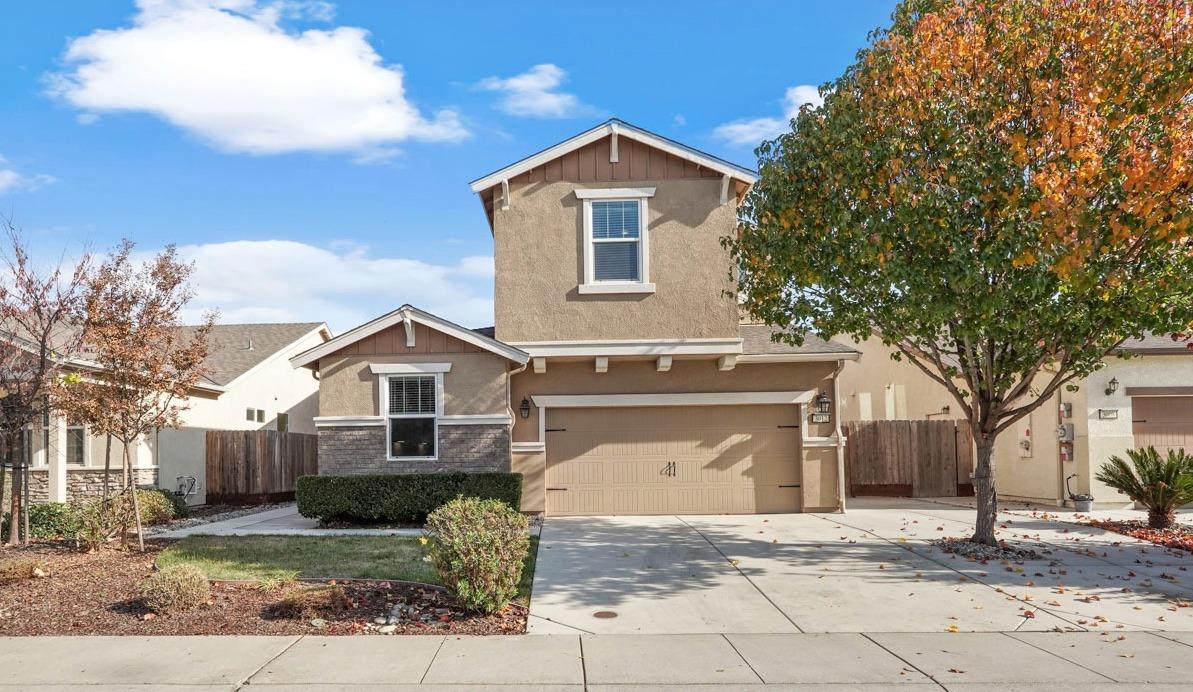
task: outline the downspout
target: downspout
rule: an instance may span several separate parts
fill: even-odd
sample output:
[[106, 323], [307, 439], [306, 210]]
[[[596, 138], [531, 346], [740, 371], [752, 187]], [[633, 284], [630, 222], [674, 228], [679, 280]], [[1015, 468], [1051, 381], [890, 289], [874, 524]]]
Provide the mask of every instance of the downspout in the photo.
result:
[[516, 421], [517, 413], [512, 407], [512, 402], [511, 398], [512, 392], [512, 377], [523, 372], [528, 368], [531, 361], [529, 360], [524, 365], [512, 370], [507, 370], [506, 388], [507, 392], [506, 398], [507, 412], [510, 417], [510, 432], [512, 440], [512, 431]]
[[839, 501], [839, 512], [846, 513], [845, 446], [846, 441], [840, 424], [841, 414], [841, 404], [840, 397], [839, 376], [845, 366], [846, 361], [838, 360], [836, 369], [833, 375], [834, 428], [837, 441], [836, 449], [837, 453], [837, 474], [838, 478], [837, 489]]

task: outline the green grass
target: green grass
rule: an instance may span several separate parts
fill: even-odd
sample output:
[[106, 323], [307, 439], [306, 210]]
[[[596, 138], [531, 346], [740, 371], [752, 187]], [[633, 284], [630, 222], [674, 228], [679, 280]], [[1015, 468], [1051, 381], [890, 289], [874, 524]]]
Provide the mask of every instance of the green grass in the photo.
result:
[[523, 606], [529, 607], [537, 558], [537, 554], [539, 547], [539, 537], [531, 535], [529, 552], [525, 562], [522, 575], [517, 594], [514, 599], [514, 602]]
[[[423, 560], [424, 552], [417, 538], [376, 536], [191, 536], [176, 542], [157, 557], [159, 567], [178, 564], [191, 564], [213, 580], [252, 580], [268, 583], [286, 582], [296, 578], [387, 579], [437, 584], [441, 583], [432, 566]], [[531, 537], [531, 545], [515, 602], [525, 606], [529, 603], [539, 543], [538, 537]]]
[[439, 584], [439, 580], [432, 566], [423, 561], [423, 552], [417, 538], [380, 536], [190, 536], [174, 544], [161, 553], [157, 559], [158, 565], [193, 564], [211, 580], [255, 580], [269, 582], [287, 581], [296, 578], [340, 578], [387, 579]]

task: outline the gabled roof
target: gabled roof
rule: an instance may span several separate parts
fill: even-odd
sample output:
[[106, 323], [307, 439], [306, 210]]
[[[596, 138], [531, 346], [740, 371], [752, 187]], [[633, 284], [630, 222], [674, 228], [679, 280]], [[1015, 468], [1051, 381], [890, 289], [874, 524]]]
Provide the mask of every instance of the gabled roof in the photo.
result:
[[[325, 341], [331, 338], [330, 331], [323, 322], [298, 323], [220, 324], [213, 327], [208, 340], [209, 352], [203, 364], [206, 371], [206, 379], [212, 383], [226, 387], [276, 354], [314, 332], [322, 332]], [[189, 338], [198, 327], [182, 325], [179, 329], [183, 338]]]
[[571, 138], [547, 148], [471, 182], [470, 186], [473, 192], [481, 192], [502, 182], [589, 144], [614, 134], [636, 140], [683, 159], [749, 184], [756, 183], [758, 176], [757, 172], [659, 135], [616, 118], [612, 118]]
[[468, 329], [407, 304], [399, 308], [344, 333], [316, 347], [292, 357], [289, 362], [295, 367], [317, 367], [318, 360], [362, 339], [388, 328], [408, 321], [419, 323], [477, 347], [508, 359], [521, 365], [529, 361], [529, 355], [523, 351], [477, 331]]

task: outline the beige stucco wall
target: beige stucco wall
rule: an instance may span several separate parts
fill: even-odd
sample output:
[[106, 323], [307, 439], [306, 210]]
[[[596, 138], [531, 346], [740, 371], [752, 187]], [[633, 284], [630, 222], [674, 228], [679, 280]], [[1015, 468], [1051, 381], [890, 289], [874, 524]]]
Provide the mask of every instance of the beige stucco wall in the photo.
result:
[[450, 362], [453, 368], [443, 376], [445, 415], [508, 414], [506, 392], [506, 369], [508, 361], [492, 353], [452, 354], [430, 354], [354, 356], [343, 357], [331, 356], [320, 360], [319, 416], [347, 416], [378, 415], [378, 376], [370, 372], [370, 363]]
[[[954, 419], [961, 417], [957, 404], [945, 388], [932, 380], [906, 359], [895, 361], [890, 356], [891, 351], [877, 336], [857, 343], [847, 337], [837, 337], [840, 343], [852, 344], [862, 355], [857, 361], [847, 362], [840, 376], [842, 415], [843, 421], [889, 420]], [[948, 414], [941, 413], [945, 406], [951, 407]]]
[[[642, 180], [579, 184], [568, 182], [512, 184], [510, 209], [495, 208], [493, 225], [495, 252], [495, 322], [497, 339], [508, 342], [571, 340], [711, 338], [738, 336], [735, 299], [724, 293], [731, 289], [729, 256], [719, 242], [736, 228], [736, 207], [731, 197], [729, 204], [719, 204], [720, 182], [719, 178], [688, 180]], [[656, 194], [648, 200], [649, 281], [657, 286], [654, 294], [580, 295], [577, 288], [583, 281], [583, 205], [573, 192], [577, 188], [656, 187]]]
[[[595, 373], [592, 360], [569, 362], [549, 361], [546, 373], [537, 374], [531, 369], [512, 377], [510, 400], [515, 410], [524, 397], [532, 400], [535, 395], [566, 394], [685, 393], [771, 391], [822, 391], [831, 396], [835, 363], [775, 364], [742, 364], [730, 371], [719, 371], [714, 360], [675, 360], [669, 372], [658, 373], [654, 361], [610, 361], [607, 373]], [[802, 498], [805, 511], [834, 509], [837, 505], [837, 456], [834, 448], [806, 448], [802, 460]], [[512, 458], [512, 469], [523, 474], [523, 511], [538, 512], [545, 510], [545, 452], [515, 453]], [[532, 406], [528, 420], [515, 415], [514, 442], [537, 442], [539, 409]], [[833, 433], [833, 424], [809, 424], [809, 436], [828, 437]], [[793, 424], [799, 423], [793, 406]]]

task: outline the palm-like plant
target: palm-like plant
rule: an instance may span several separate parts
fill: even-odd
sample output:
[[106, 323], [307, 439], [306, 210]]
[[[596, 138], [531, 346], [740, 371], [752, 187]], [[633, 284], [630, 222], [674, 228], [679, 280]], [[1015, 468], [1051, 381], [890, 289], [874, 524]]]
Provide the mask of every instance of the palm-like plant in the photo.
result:
[[1182, 450], [1169, 450], [1167, 457], [1163, 459], [1153, 446], [1143, 449], [1127, 450], [1131, 465], [1118, 456], [1112, 456], [1096, 475], [1097, 480], [1110, 487], [1116, 489], [1147, 508], [1149, 527], [1159, 529], [1168, 528], [1173, 522], [1176, 508], [1193, 501], [1193, 458]]

